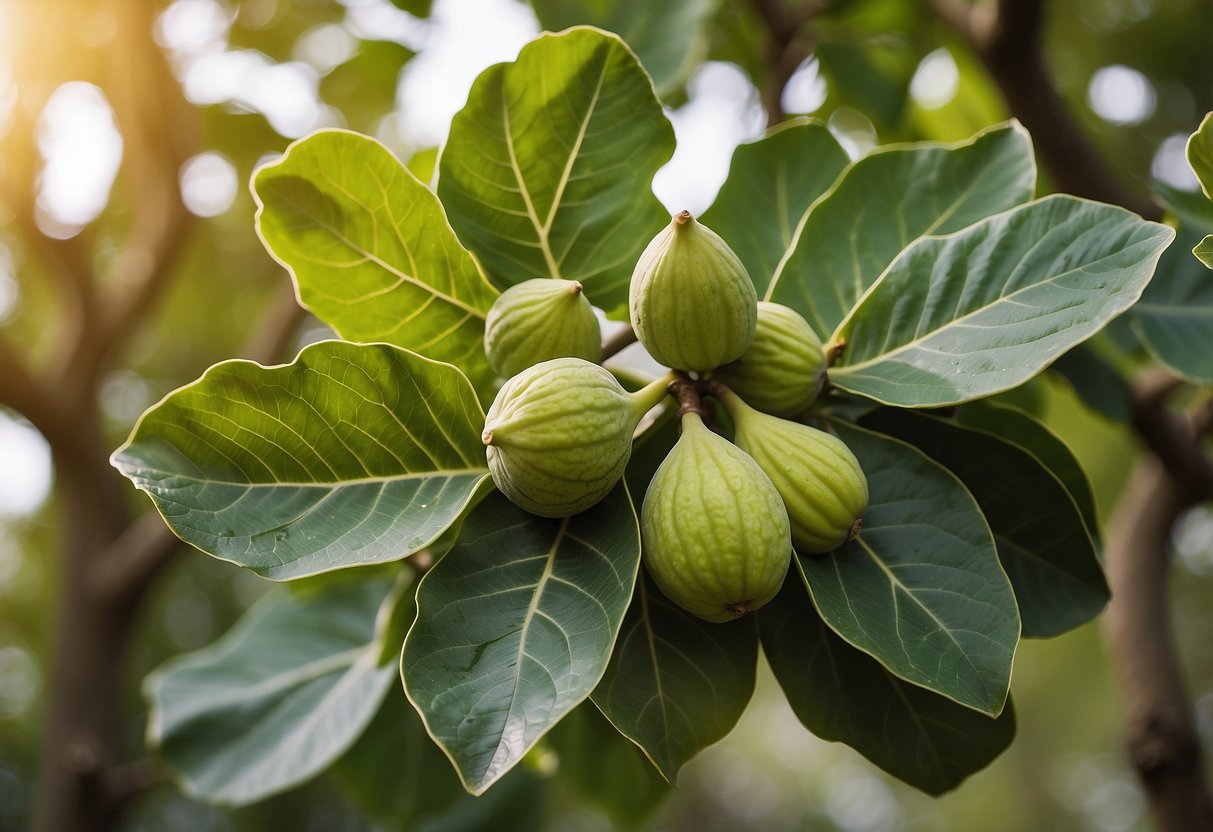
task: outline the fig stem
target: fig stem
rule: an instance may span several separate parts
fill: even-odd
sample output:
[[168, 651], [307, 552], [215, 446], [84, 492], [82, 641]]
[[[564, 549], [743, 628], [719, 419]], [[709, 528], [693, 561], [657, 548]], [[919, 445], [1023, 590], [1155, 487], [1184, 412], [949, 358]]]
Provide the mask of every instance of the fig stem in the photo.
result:
[[636, 392], [631, 394], [637, 420], [662, 401], [671, 391], [671, 386], [677, 378], [676, 374], [672, 371], [651, 382]]
[[675, 396], [679, 403], [678, 415], [680, 418], [687, 413], [696, 413], [702, 417], [704, 413], [700, 396], [697, 388], [699, 383], [679, 376], [669, 383], [668, 387], [671, 394]]

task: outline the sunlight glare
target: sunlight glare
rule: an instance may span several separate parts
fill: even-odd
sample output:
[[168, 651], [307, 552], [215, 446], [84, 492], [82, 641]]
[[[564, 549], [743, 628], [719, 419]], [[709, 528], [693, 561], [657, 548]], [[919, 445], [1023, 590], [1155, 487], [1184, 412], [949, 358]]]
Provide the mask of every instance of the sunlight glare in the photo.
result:
[[232, 18], [216, 0], [176, 0], [167, 7], [158, 20], [155, 31], [157, 41], [171, 52], [197, 55], [222, 51], [226, 46]]
[[677, 146], [671, 161], [658, 171], [653, 183], [653, 191], [671, 213], [686, 209], [697, 216], [709, 207], [727, 176], [732, 155], [738, 144], [762, 136], [766, 120], [758, 93], [742, 70], [732, 63], [706, 62], [688, 81], [688, 103], [668, 113], [677, 137]]
[[1187, 159], [1186, 150], [1188, 135], [1184, 133], [1175, 133], [1163, 140], [1157, 150], [1151, 164], [1151, 173], [1154, 178], [1168, 185], [1182, 190], [1193, 191], [1199, 189], [1200, 184]]
[[49, 447], [41, 434], [26, 422], [16, 420], [0, 411], [0, 458], [3, 462], [3, 474], [0, 478], [0, 516], [22, 516], [31, 514], [41, 506], [50, 493], [52, 478], [51, 456]]
[[959, 71], [954, 59], [946, 48], [940, 48], [930, 53], [920, 62], [911, 81], [910, 88], [910, 95], [919, 106], [925, 109], [936, 109], [944, 106], [956, 96], [959, 84]]
[[810, 57], [801, 63], [789, 79], [782, 92], [781, 105], [786, 114], [808, 114], [817, 111], [824, 103], [827, 97], [827, 84], [820, 72], [819, 60], [815, 57]]
[[1154, 112], [1156, 101], [1155, 89], [1148, 78], [1136, 69], [1122, 65], [1111, 65], [1099, 69], [1092, 76], [1088, 85], [1087, 98], [1090, 109], [1107, 122], [1118, 125], [1135, 125], [1147, 119]]
[[[398, 93], [399, 118], [395, 119], [401, 140], [411, 150], [436, 146], [445, 139], [453, 116], [465, 103], [473, 81], [489, 65], [514, 59], [522, 47], [539, 33], [540, 28], [532, 10], [516, 0], [488, 0], [478, 3], [438, 0], [434, 6], [423, 49], [406, 66], [402, 73]], [[351, 3], [351, 18], [356, 7]]]
[[194, 104], [207, 105], [231, 102], [264, 115], [272, 128], [286, 138], [298, 138], [315, 129], [337, 123], [336, 116], [319, 100], [319, 75], [311, 65], [297, 61], [274, 63], [267, 55], [255, 50], [233, 50], [203, 56], [188, 63], [182, 80], [186, 96]]
[[185, 162], [180, 172], [180, 185], [183, 201], [189, 211], [200, 217], [210, 217], [217, 216], [227, 211], [235, 199], [239, 185], [236, 169], [226, 157], [216, 152], [206, 152], [195, 156]]
[[38, 123], [38, 146], [44, 162], [40, 178], [37, 206], [40, 212], [39, 223], [44, 231], [58, 237], [70, 237], [98, 216], [105, 207], [122, 158], [123, 142], [107, 99], [97, 86], [81, 81], [72, 81], [59, 86], [48, 99]]

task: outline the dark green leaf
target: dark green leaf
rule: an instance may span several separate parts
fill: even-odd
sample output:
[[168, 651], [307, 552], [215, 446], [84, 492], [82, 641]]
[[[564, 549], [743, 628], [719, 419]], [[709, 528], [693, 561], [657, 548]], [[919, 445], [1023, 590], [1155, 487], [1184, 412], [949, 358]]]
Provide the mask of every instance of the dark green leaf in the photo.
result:
[[910, 443], [955, 474], [973, 494], [992, 530], [999, 558], [1013, 586], [1025, 637], [1052, 637], [1089, 621], [1102, 611], [1110, 595], [1081, 511], [1061, 481], [1028, 451], [996, 435], [911, 411], [885, 408], [864, 418], [863, 425]]
[[828, 81], [834, 101], [852, 106], [871, 118], [882, 130], [896, 125], [902, 118], [910, 83], [920, 59], [902, 42], [893, 38], [885, 38], [878, 42], [870, 40], [837, 41], [822, 43], [815, 52], [820, 62], [821, 71]]
[[281, 587], [256, 604], [227, 635], [205, 649], [174, 659], [148, 677], [143, 688], [150, 707], [148, 735], [176, 771], [185, 791], [208, 801], [232, 805], [249, 804], [311, 779], [347, 750], [371, 720], [395, 679], [394, 668], [377, 666], [378, 647], [374, 642], [375, 613], [390, 587], [385, 581], [340, 584], [315, 596], [299, 599]]
[[670, 792], [670, 788], [638, 747], [619, 733], [592, 703], [586, 702], [574, 709], [549, 735], [552, 746], [559, 756], [559, 776], [562, 782], [569, 783], [578, 795], [601, 808], [613, 819], [625, 825], [634, 825], [650, 814]]
[[805, 726], [820, 738], [847, 743], [888, 773], [935, 796], [956, 787], [971, 774], [987, 765], [1010, 744], [1015, 732], [1015, 717], [1010, 703], [995, 720], [898, 678], [869, 656], [846, 643], [824, 624], [798, 580], [788, 580], [777, 598], [757, 613], [764, 653], [794, 712]]
[[1035, 185], [1035, 166], [1028, 134], [1015, 122], [954, 145], [924, 144], [882, 147], [853, 163], [830, 190], [800, 220], [767, 293], [766, 299], [788, 305], [803, 315], [824, 340], [901, 251], [924, 235], [951, 233], [1030, 199]]
[[488, 475], [481, 438], [484, 416], [471, 385], [458, 369], [388, 345], [356, 345], [330, 340], [309, 346], [289, 365], [268, 368], [245, 360], [221, 363], [144, 414], [127, 442], [113, 454], [112, 463], [150, 496], [176, 534], [201, 550], [276, 580], [293, 579], [350, 566], [398, 560], [431, 544], [462, 514]]
[[999, 436], [1026, 451], [1059, 479], [1080, 510], [1089, 532], [1098, 539], [1099, 529], [1095, 500], [1088, 477], [1074, 453], [1066, 443], [1046, 425], [1031, 415], [1017, 408], [998, 402], [984, 400], [968, 404], [956, 410], [956, 422]]
[[908, 444], [842, 423], [835, 423], [840, 436], [857, 456], [869, 482], [870, 500], [860, 536], [827, 556], [797, 558], [817, 608], [831, 628], [853, 645], [870, 654], [895, 675], [985, 713], [997, 716], [1005, 704], [1020, 625], [1011, 585], [999, 562], [991, 532], [974, 498], [954, 475]]
[[614, 0], [604, 3], [599, 0], [531, 0], [542, 27], [554, 32], [579, 24], [589, 24], [620, 35], [635, 53], [652, 78], [658, 93], [663, 94], [674, 91], [684, 83], [707, 49], [707, 25], [720, 0], [663, 0], [659, 3], [648, 0]]
[[814, 201], [828, 189], [848, 162], [848, 157], [823, 123], [803, 118], [790, 121], [775, 127], [761, 140], [741, 145], [734, 152], [728, 177], [710, 210], [703, 215], [702, 221], [726, 240], [744, 264], [760, 295], [764, 295], [781, 259], [792, 243], [797, 226]]
[[674, 136], [647, 75], [619, 37], [590, 28], [577, 28], [557, 35], [545, 34], [522, 49], [516, 62], [491, 66], [475, 81], [466, 106], [455, 116], [447, 143], [441, 154], [438, 192], [461, 239], [475, 252], [494, 281], [503, 288], [535, 277], [567, 278], [583, 282], [587, 297], [597, 306], [615, 314], [626, 305], [629, 278], [641, 250], [669, 219], [651, 192], [652, 177], [673, 153]]
[[1191, 255], [1209, 229], [1207, 224], [1193, 227], [1181, 222], [1175, 245], [1162, 254], [1154, 278], [1132, 310], [1133, 326], [1147, 350], [1160, 362], [1177, 374], [1197, 383], [1213, 382], [1213, 274]]
[[1078, 396], [1088, 407], [1114, 421], [1126, 422], [1131, 418], [1132, 400], [1128, 383], [1112, 364], [1097, 352], [1089, 342], [1077, 346], [1060, 357], [1049, 368], [1064, 377]]
[[1187, 157], [1202, 186], [1203, 191], [1208, 198], [1213, 199], [1213, 111], [1206, 115], [1197, 131], [1190, 136], [1187, 146]]
[[440, 815], [459, 800], [469, 798], [440, 750], [428, 735], [421, 720], [397, 684], [393, 684], [378, 712], [361, 737], [333, 767], [333, 773], [358, 804], [376, 823], [400, 832], [416, 829], [422, 819]]
[[847, 348], [829, 374], [835, 386], [887, 403], [910, 407], [931, 407], [966, 402], [1018, 386], [1133, 304], [1149, 281], [1160, 255], [1175, 235], [1172, 228], [1144, 221], [1123, 209], [1066, 196], [1052, 196], [1005, 212], [951, 236], [920, 239], [890, 266], [833, 334], [832, 343], [845, 343]]
[[482, 345], [484, 318], [497, 293], [485, 279], [470, 254], [459, 243], [436, 196], [376, 140], [347, 131], [324, 130], [292, 144], [281, 159], [257, 170], [252, 187], [258, 205], [256, 227], [268, 251], [293, 275], [302, 303], [344, 338], [355, 341], [391, 343], [461, 367], [481, 387], [491, 378]]
[[756, 633], [751, 617], [725, 624], [705, 623], [668, 600], [645, 575], [636, 585], [636, 593], [602, 682], [593, 693], [593, 701], [617, 729], [640, 746], [670, 783], [676, 783], [681, 766], [707, 746], [721, 739], [734, 727], [754, 692], [757, 645]]
[[1213, 235], [1208, 235], [1201, 240], [1198, 244], [1193, 247], [1192, 252], [1206, 267], [1213, 269]]
[[469, 793], [480, 794], [518, 762], [545, 732], [588, 695], [602, 676], [631, 595], [639, 562], [640, 542], [636, 516], [624, 486], [620, 485], [602, 503], [569, 519], [551, 520], [528, 514], [495, 493], [468, 516], [459, 541], [423, 579], [417, 594], [418, 618], [406, 640], [401, 662], [406, 691], [426, 722], [427, 729], [451, 759]]

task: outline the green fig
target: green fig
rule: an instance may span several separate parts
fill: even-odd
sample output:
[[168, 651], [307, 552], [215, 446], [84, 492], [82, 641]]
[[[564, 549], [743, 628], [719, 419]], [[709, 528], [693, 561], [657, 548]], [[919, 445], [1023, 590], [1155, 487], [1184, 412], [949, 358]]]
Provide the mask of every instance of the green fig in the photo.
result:
[[791, 549], [788, 514], [770, 479], [747, 454], [706, 427], [697, 411], [682, 415], [682, 434], [654, 475], [645, 496], [641, 516], [644, 563], [663, 594], [694, 615], [712, 622], [726, 622], [761, 607], [777, 595], [790, 564]]
[[540, 362], [561, 357], [575, 357], [598, 363], [601, 359], [601, 338], [599, 322], [579, 282], [561, 279], [534, 278], [510, 287], [500, 295], [489, 310], [485, 325], [484, 347], [490, 366], [504, 379]]
[[784, 502], [791, 524], [792, 541], [797, 551], [806, 554], [819, 554], [832, 551], [859, 533], [862, 513], [867, 506], [869, 495], [866, 477], [856, 457], [840, 439], [821, 430], [760, 412], [749, 407], [734, 393], [723, 394], [723, 402], [735, 425], [735, 443], [750, 454], [770, 478]]
[[682, 211], [646, 246], [635, 268], [629, 291], [630, 320], [639, 340], [657, 362], [677, 370], [706, 372], [742, 356], [755, 335], [757, 309], [757, 293], [740, 259], [716, 233], [696, 221], [688, 211]]
[[668, 380], [663, 378], [634, 393], [628, 393], [606, 369], [580, 358], [559, 358], [539, 363], [510, 378], [498, 393], [487, 415], [482, 439], [487, 448], [488, 466], [496, 487], [521, 508], [544, 517], [564, 517], [584, 511], [606, 496], [622, 476], [631, 453], [633, 433], [641, 418], [667, 395]]
[[723, 382], [749, 405], [769, 414], [790, 417], [803, 413], [816, 398], [822, 387], [825, 376], [825, 358], [821, 341], [803, 317], [791, 308], [775, 303], [759, 301], [754, 341], [740, 358], [713, 371], [713, 378]]

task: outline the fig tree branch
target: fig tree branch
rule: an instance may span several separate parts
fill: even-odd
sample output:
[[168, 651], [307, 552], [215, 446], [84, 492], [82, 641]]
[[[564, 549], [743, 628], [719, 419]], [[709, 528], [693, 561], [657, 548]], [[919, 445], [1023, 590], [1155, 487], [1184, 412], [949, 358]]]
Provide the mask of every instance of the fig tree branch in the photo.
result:
[[815, 44], [815, 39], [805, 31], [805, 24], [828, 6], [827, 0], [806, 0], [791, 6], [781, 0], [750, 0], [762, 23], [766, 34], [765, 59], [769, 75], [762, 91], [763, 104], [767, 114], [768, 126], [774, 126], [786, 117], [782, 104], [783, 91], [791, 77], [802, 62], [811, 55]]
[[1038, 153], [1060, 191], [1125, 207], [1147, 219], [1158, 220], [1162, 215], [1161, 207], [1147, 196], [1127, 188], [1077, 123], [1053, 81], [1047, 67], [1041, 42], [1046, 13], [1046, 0], [992, 0], [974, 5], [964, 0], [924, 0], [935, 16], [958, 33], [983, 63], [1004, 96], [1009, 109], [1032, 134]]
[[[123, 176], [128, 198], [139, 203], [124, 243], [113, 261], [113, 278], [103, 306], [105, 313], [89, 336], [78, 340], [64, 374], [79, 376], [81, 387], [92, 388], [171, 281], [181, 249], [195, 221], [182, 202], [177, 183], [178, 170], [198, 146], [196, 111], [188, 105], [161, 49], [154, 43], [148, 19], [155, 16], [152, 4], [139, 0], [118, 5], [117, 12], [123, 17], [116, 29], [116, 43], [106, 51], [108, 87], [124, 142]], [[148, 85], [156, 87], [149, 95]]]
[[1213, 829], [1213, 804], [1204, 774], [1200, 743], [1172, 641], [1167, 602], [1168, 550], [1172, 527], [1183, 511], [1200, 500], [1198, 493], [1183, 487], [1157, 458], [1146, 456], [1138, 464], [1109, 525], [1104, 563], [1113, 599], [1103, 621], [1110, 656], [1124, 701], [1127, 753], [1143, 784], [1158, 832], [1185, 832], [1198, 829]]

